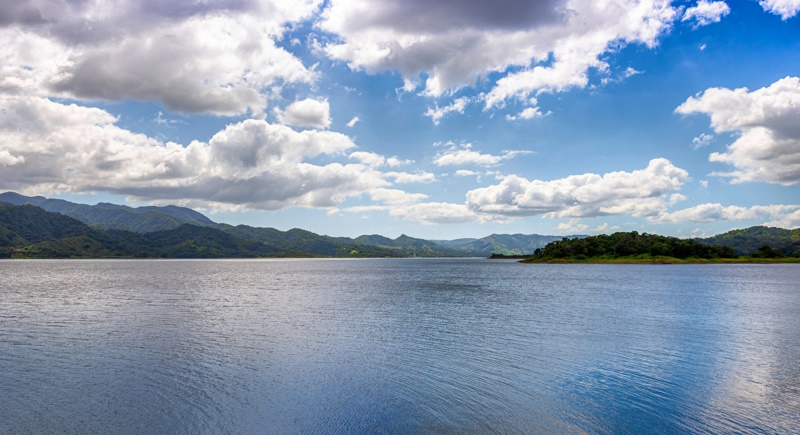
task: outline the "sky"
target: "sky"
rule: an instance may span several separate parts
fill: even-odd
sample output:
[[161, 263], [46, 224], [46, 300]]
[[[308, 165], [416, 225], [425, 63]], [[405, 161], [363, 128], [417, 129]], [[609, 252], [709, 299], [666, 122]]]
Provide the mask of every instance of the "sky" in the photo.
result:
[[375, 234], [441, 239], [481, 237], [494, 233], [589, 234], [635, 231], [683, 237], [702, 237], [757, 224], [796, 229], [800, 219], [800, 0], [689, 1], [471, 0], [204, 0], [179, 2], [110, 0], [0, 0], [0, 190], [88, 203], [109, 202], [134, 206], [175, 204], [199, 209], [215, 221], [283, 229], [300, 228], [337, 237]]

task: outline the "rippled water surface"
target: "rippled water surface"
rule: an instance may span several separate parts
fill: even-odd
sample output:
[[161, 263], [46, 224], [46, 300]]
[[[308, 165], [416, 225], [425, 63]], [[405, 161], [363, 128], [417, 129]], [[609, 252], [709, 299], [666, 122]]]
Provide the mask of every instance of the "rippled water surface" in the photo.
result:
[[597, 433], [710, 431], [715, 432], [800, 433], [800, 267], [793, 265], [524, 265], [513, 262], [464, 259], [381, 259], [377, 260], [170, 261], [0, 261], [0, 433], [79, 432], [83, 433], [316, 432], [550, 432]]

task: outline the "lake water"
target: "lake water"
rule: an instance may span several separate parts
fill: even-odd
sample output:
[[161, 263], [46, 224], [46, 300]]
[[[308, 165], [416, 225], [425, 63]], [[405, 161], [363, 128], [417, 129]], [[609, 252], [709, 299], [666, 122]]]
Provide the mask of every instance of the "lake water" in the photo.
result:
[[98, 433], [475, 432], [666, 433], [685, 432], [800, 433], [800, 266], [792, 265], [532, 265], [475, 259], [378, 259], [372, 260], [0, 261], [0, 433]]

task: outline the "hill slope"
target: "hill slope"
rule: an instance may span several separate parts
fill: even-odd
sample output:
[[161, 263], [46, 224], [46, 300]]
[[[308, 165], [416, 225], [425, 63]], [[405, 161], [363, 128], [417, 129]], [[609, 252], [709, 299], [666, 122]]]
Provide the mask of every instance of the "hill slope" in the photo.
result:
[[791, 230], [779, 228], [760, 226], [755, 226], [749, 228], [734, 230], [711, 237], [697, 239], [698, 241], [709, 244], [719, 246], [728, 246], [732, 248], [737, 255], [748, 255], [752, 254], [765, 245], [777, 250], [787, 257], [800, 257], [800, 228]]
[[42, 258], [77, 258], [139, 257], [174, 258], [211, 258], [226, 257], [235, 258], [289, 256], [298, 256], [302, 254], [266, 244], [242, 239], [211, 227], [201, 227], [185, 224], [173, 229], [142, 234], [120, 230], [105, 231], [93, 228], [77, 220], [59, 213], [48, 212], [33, 205], [15, 205], [0, 202], [0, 257]]
[[[538, 248], [543, 248], [549, 243], [554, 241], [561, 240], [563, 236], [512, 234], [494, 234], [480, 239], [471, 239], [471, 238], [451, 240], [438, 240], [432, 241], [440, 245], [451, 248], [477, 252], [487, 256], [493, 253], [507, 255], [527, 255], [531, 254]], [[580, 238], [585, 236], [581, 235], [571, 236]]]
[[78, 220], [90, 226], [105, 229], [127, 230], [142, 233], [176, 228], [184, 224], [189, 224], [199, 226], [215, 226], [215, 223], [200, 213], [187, 208], [172, 206], [158, 207], [150, 206], [134, 208], [126, 206], [107, 203], [99, 203], [95, 205], [79, 204], [63, 200], [40, 197], [29, 197], [12, 192], [0, 193], [0, 202], [21, 205], [27, 204], [34, 205], [50, 212], [60, 213]]
[[535, 251], [531, 261], [545, 261], [553, 259], [587, 260], [598, 259], [613, 259], [636, 256], [686, 258], [710, 259], [729, 258], [736, 257], [731, 247], [709, 245], [693, 240], [634, 232], [619, 232], [609, 235], [600, 235], [583, 238], [568, 239], [552, 242], [542, 248]]

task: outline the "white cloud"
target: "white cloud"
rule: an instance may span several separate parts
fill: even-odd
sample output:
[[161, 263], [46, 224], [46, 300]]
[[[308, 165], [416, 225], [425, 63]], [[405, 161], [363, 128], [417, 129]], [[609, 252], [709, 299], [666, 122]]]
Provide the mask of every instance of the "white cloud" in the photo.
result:
[[794, 17], [800, 10], [800, 0], [760, 0], [760, 4], [764, 10], [780, 16], [784, 20]]
[[519, 155], [529, 154], [532, 152], [523, 150], [503, 151], [501, 155], [485, 154], [472, 150], [472, 144], [465, 144], [460, 146], [452, 145], [446, 150], [437, 154], [433, 161], [439, 166], [472, 164], [486, 166], [496, 165], [502, 161], [511, 159]]
[[500, 184], [469, 191], [466, 195], [469, 208], [475, 212], [509, 216], [524, 216], [543, 215], [547, 217], [572, 217], [576, 218], [624, 214], [640, 217], [657, 215], [666, 209], [665, 201], [669, 193], [680, 189], [688, 176], [687, 172], [673, 165], [667, 159], [652, 159], [645, 169], [628, 172], [612, 172], [601, 175], [587, 173], [550, 181], [530, 180], [514, 175], [506, 176]]
[[410, 193], [397, 189], [393, 189], [378, 187], [369, 190], [368, 194], [373, 201], [381, 202], [385, 204], [394, 205], [402, 205], [415, 203], [427, 198], [428, 195], [416, 193]]
[[481, 175], [477, 172], [469, 170], [460, 169], [455, 172], [456, 177], [457, 176], [470, 176]]
[[703, 223], [725, 221], [740, 221], [762, 219], [784, 219], [789, 213], [800, 209], [800, 205], [777, 205], [745, 207], [737, 206], [723, 206], [718, 203], [707, 203], [669, 213], [663, 213], [657, 216], [651, 217], [650, 221], [661, 223], [673, 223], [694, 222]]
[[713, 139], [715, 135], [703, 133], [696, 137], [692, 141], [693, 145], [693, 149], [697, 150], [698, 149], [708, 146]]
[[642, 74], [645, 72], [637, 70], [632, 67], [627, 67], [623, 74], [625, 78], [629, 78], [636, 75]]
[[571, 219], [566, 222], [562, 222], [557, 225], [557, 230], [563, 234], [573, 234], [573, 235], [589, 233], [608, 233], [621, 230], [620, 226], [611, 226], [606, 222], [591, 229], [587, 224], [580, 223], [579, 219]]
[[386, 160], [385, 157], [376, 153], [361, 151], [357, 151], [350, 154], [349, 158], [357, 160], [361, 163], [373, 167], [378, 167], [384, 165]]
[[681, 20], [682, 21], [696, 20], [696, 26], [704, 26], [713, 23], [720, 22], [722, 17], [730, 13], [730, 7], [723, 1], [714, 1], [710, 2], [706, 0], [699, 0], [695, 6], [687, 8]]
[[559, 223], [557, 226], [557, 230], [561, 233], [569, 233], [574, 234], [584, 232], [588, 229], [588, 225], [580, 223], [578, 219], [571, 219], [566, 222]]
[[606, 222], [604, 222], [604, 223], [590, 230], [591, 232], [598, 233], [608, 233], [617, 231], [621, 230], [621, 227], [614, 225], [616, 226], [611, 226]]
[[323, 12], [319, 28], [339, 36], [321, 48], [330, 58], [346, 61], [351, 68], [373, 72], [391, 70], [399, 71], [407, 84], [426, 76], [424, 95], [438, 96], [474, 83], [477, 78], [496, 71], [504, 75], [487, 96], [485, 101], [488, 108], [503, 104], [508, 98], [523, 98], [539, 92], [556, 92], [587, 85], [589, 69], [607, 70], [602, 55], [624, 44], [641, 44], [654, 47], [659, 36], [669, 29], [677, 13], [668, 0], [621, 0], [610, 2], [568, 1], [553, 0], [537, 1], [466, 2], [452, 1], [431, 3], [423, 0], [332, 0]]
[[435, 174], [423, 171], [418, 171], [414, 173], [400, 172], [388, 172], [384, 173], [384, 177], [393, 178], [395, 183], [399, 184], [418, 183], [430, 183], [436, 181]]
[[359, 117], [357, 116], [356, 116], [350, 120], [346, 125], [346, 126], [351, 128], [354, 127], [355, 124], [360, 121]]
[[542, 113], [539, 107], [528, 107], [523, 110], [516, 115], [506, 115], [506, 119], [510, 121], [514, 121], [520, 119], [528, 120], [530, 119], [543, 117], [548, 115], [552, 112]]
[[431, 202], [429, 203], [421, 203], [392, 208], [389, 212], [391, 216], [406, 220], [421, 222], [427, 224], [446, 224], [472, 222], [478, 220], [478, 216], [463, 204], [457, 204], [437, 202]]
[[321, 129], [325, 129], [331, 125], [330, 110], [330, 106], [327, 100], [317, 100], [310, 98], [293, 102], [282, 112], [278, 112], [278, 118], [280, 122], [287, 125], [303, 127], [311, 127]]
[[455, 100], [450, 104], [440, 108], [436, 103], [434, 108], [429, 107], [424, 115], [430, 117], [435, 125], [438, 125], [441, 119], [452, 112], [463, 113], [467, 105], [471, 100], [466, 97], [462, 97]]
[[668, 204], [673, 205], [679, 202], [686, 200], [687, 198], [686, 196], [678, 193], [676, 193], [669, 196]]
[[229, 4], [218, 2], [172, 3], [119, 1], [110, 6], [103, 2], [77, 2], [45, 1], [25, 4], [15, 11], [9, 12], [5, 4], [3, 20], [11, 25], [0, 30], [0, 40], [4, 41], [0, 56], [0, 92], [19, 94], [73, 98], [85, 100], [158, 100], [172, 110], [189, 113], [201, 112], [222, 115], [240, 115], [249, 110], [255, 116], [262, 115], [269, 96], [284, 83], [311, 83], [315, 76], [298, 59], [274, 43], [283, 36], [287, 24], [301, 21], [311, 16], [318, 6], [316, 1], [287, 2], [267, 1]]
[[766, 222], [762, 225], [773, 227], [778, 227], [783, 228], [792, 229], [800, 227], [800, 209], [799, 209], [780, 217], [777, 219], [772, 221]]
[[414, 163], [414, 160], [403, 160], [399, 159], [395, 156], [386, 159], [386, 164], [391, 167], [395, 167], [409, 164]]
[[[254, 209], [276, 209], [293, 206], [331, 208], [348, 198], [369, 194], [375, 201], [399, 203], [417, 202], [427, 196], [389, 188], [392, 184], [388, 179], [402, 177], [396, 174], [389, 176], [363, 164], [312, 164], [307, 161], [323, 156], [339, 156], [356, 147], [351, 139], [339, 133], [315, 130], [295, 131], [288, 127], [252, 119], [229, 125], [206, 142], [194, 141], [186, 146], [171, 142], [164, 143], [153, 138], [118, 127], [116, 118], [104, 110], [54, 102], [44, 98], [19, 96], [0, 98], [0, 188], [36, 194], [58, 191], [81, 192], [99, 191], [127, 195], [134, 200], [175, 203], [203, 208]], [[409, 174], [422, 178], [429, 177], [424, 174]]]
[[700, 180], [699, 183], [701, 187], [706, 188], [708, 187], [708, 181], [706, 180]]
[[797, 121], [800, 117], [800, 79], [796, 77], [786, 77], [767, 87], [750, 92], [747, 88], [730, 89], [724, 88], [709, 88], [701, 94], [688, 99], [675, 110], [681, 114], [704, 113], [710, 116], [712, 126], [715, 132], [735, 131], [742, 134], [723, 153], [715, 152], [710, 155], [709, 161], [727, 163], [734, 166], [737, 170], [716, 175], [731, 177], [734, 182], [759, 181], [789, 185], [800, 183], [800, 125]]

